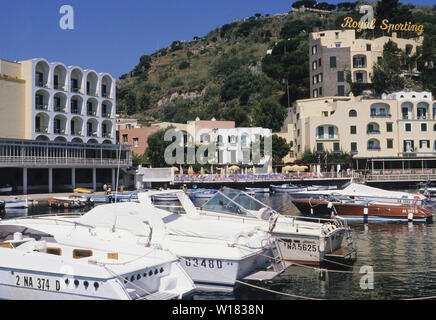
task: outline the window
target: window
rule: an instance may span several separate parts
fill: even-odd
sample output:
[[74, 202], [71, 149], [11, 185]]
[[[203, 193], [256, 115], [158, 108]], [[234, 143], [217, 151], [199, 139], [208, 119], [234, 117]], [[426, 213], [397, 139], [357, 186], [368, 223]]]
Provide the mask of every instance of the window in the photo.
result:
[[323, 74], [321, 73], [319, 74], [318, 75], [318, 82], [322, 82], [323, 80]]
[[337, 74], [337, 81], [340, 82], [344, 82], [344, 71], [338, 71]]
[[386, 131], [388, 132], [392, 132], [393, 131], [393, 127], [392, 123], [386, 123]]
[[312, 46], [312, 55], [316, 54], [317, 52], [317, 45], [313, 45], [315, 46]]
[[338, 86], [338, 96], [344, 96], [345, 94], [344, 86], [343, 85], [339, 85], [341, 86]]
[[89, 257], [93, 255], [92, 251], [90, 250], [74, 249], [73, 252], [73, 258], [76, 259], [84, 258]]
[[328, 117], [328, 111], [322, 111], [322, 117]]
[[429, 148], [430, 144], [430, 141], [428, 140], [420, 140], [420, 147], [421, 149], [425, 149]]
[[323, 152], [324, 148], [323, 147], [323, 143], [317, 143], [317, 152]]
[[338, 48], [342, 47], [341, 46], [341, 43], [335, 43], [335, 47]]
[[333, 139], [334, 137], [334, 127], [330, 126], [328, 128], [329, 139]]
[[323, 139], [324, 137], [324, 127], [318, 127], [318, 137], [319, 139]]
[[300, 129], [298, 129], [297, 132], [297, 136], [300, 136]]
[[371, 44], [366, 44], [366, 51], [371, 51]]
[[297, 113], [296, 115], [296, 119], [299, 120], [300, 118], [300, 113]]
[[339, 32], [335, 32], [335, 38], [338, 39], [339, 39]]
[[318, 89], [314, 89], [313, 92], [313, 98], [317, 98], [318, 96]]
[[405, 126], [405, 130], [406, 132], [410, 132], [411, 130], [411, 124], [410, 123], [406, 123]]
[[47, 247], [46, 252], [48, 254], [56, 255], [61, 256], [61, 252], [62, 252], [60, 248], [53, 248]]
[[393, 147], [393, 139], [387, 139], [387, 147], [388, 149], [392, 149]]
[[427, 124], [425, 123], [421, 123], [421, 130], [422, 132], [426, 132], [427, 130]]
[[317, 61], [316, 60], [312, 62], [312, 70], [317, 70]]
[[139, 145], [139, 139], [137, 138], [133, 138], [133, 143], [134, 147], [138, 147]]
[[402, 119], [408, 119], [409, 109], [410, 108], [404, 107], [402, 109]]
[[356, 78], [355, 79], [356, 82], [364, 82], [364, 74], [361, 72], [357, 72], [355, 75]]
[[319, 96], [322, 96], [322, 91], [323, 93], [322, 88], [321, 86], [318, 90], [319, 90]]
[[318, 66], [321, 67], [322, 65], [322, 60], [320, 57], [318, 60]]
[[333, 146], [333, 151], [336, 152], [340, 152], [340, 143], [334, 143]]
[[365, 68], [366, 64], [365, 62], [366, 58], [363, 56], [356, 56], [354, 57], [353, 58], [353, 67], [356, 68]]
[[357, 111], [353, 109], [352, 108], [349, 112], [349, 117], [357, 117]]
[[355, 142], [351, 142], [351, 152], [356, 153], [357, 151], [357, 143]]
[[436, 131], [436, 123], [433, 128], [433, 131]]
[[350, 134], [356, 134], [357, 132], [357, 127], [355, 126], [350, 126]]
[[332, 68], [336, 68], [336, 56], [331, 56], [330, 59], [330, 67]]
[[123, 143], [127, 143], [128, 141], [128, 135], [127, 134], [123, 134], [122, 136], [123, 140]]
[[313, 84], [316, 84], [318, 81], [318, 76], [313, 76]]
[[414, 141], [412, 140], [404, 140], [403, 144], [404, 148], [404, 152], [413, 152], [414, 150]]

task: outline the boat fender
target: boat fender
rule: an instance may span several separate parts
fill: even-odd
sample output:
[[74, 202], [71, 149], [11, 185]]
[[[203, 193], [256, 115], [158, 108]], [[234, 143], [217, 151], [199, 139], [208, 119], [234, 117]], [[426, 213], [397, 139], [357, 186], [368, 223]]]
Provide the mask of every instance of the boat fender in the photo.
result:
[[412, 222], [413, 220], [413, 212], [409, 212], [408, 215], [408, 222]]
[[23, 239], [23, 234], [19, 232], [15, 232], [13, 235], [13, 240], [16, 241], [22, 241]]
[[323, 252], [325, 249], [325, 238], [321, 238], [323, 239], [320, 239], [319, 250], [321, 252]]

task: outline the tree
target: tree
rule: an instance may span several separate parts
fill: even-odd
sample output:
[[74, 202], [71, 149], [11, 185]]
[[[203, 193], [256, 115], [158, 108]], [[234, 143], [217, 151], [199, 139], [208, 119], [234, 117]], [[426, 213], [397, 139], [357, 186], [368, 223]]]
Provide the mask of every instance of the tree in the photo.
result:
[[147, 140], [148, 146], [145, 152], [145, 156], [150, 162], [153, 167], [166, 167], [169, 165], [165, 161], [164, 153], [166, 148], [173, 142], [169, 141], [165, 141], [164, 138], [166, 132], [171, 129], [175, 129], [172, 126], [165, 129], [160, 130], [150, 135]]
[[283, 106], [277, 102], [269, 98], [264, 98], [259, 101], [255, 103], [252, 113], [252, 117], [254, 122], [254, 125], [259, 127], [268, 128], [276, 132], [280, 131], [283, 122], [286, 117], [287, 113], [287, 109]]
[[274, 134], [273, 136], [272, 134], [272, 156], [273, 164], [282, 164], [283, 162], [283, 158], [290, 153], [290, 145], [285, 141], [287, 140]]
[[308, 31], [309, 27], [304, 21], [300, 20], [293, 20], [293, 21], [285, 23], [285, 24], [281, 30], [280, 35], [283, 39], [293, 38], [299, 35], [303, 30], [304, 30]]

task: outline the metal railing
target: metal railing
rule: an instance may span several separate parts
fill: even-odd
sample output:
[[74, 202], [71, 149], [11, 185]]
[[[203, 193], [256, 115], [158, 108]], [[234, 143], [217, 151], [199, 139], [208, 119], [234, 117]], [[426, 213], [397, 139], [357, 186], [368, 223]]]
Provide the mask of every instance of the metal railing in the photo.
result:
[[121, 159], [99, 158], [101, 159], [93, 158], [86, 158], [64, 157], [51, 157], [29, 156], [0, 156], [0, 165], [8, 164], [15, 165], [67, 165], [90, 166], [112, 166], [120, 164], [121, 165], [130, 166], [132, 162], [128, 159]]

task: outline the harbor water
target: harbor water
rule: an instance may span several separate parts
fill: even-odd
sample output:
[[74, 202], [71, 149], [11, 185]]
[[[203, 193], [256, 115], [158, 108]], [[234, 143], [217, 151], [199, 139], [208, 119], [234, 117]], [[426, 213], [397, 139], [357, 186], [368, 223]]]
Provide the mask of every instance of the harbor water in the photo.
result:
[[[336, 268], [327, 272], [320, 272], [319, 268], [306, 266], [291, 266], [281, 275], [268, 283], [253, 283], [249, 285], [240, 284], [233, 293], [199, 292], [195, 294], [194, 299], [267, 300], [297, 299], [304, 298], [310, 299], [349, 300], [373, 300], [412, 299], [436, 296], [436, 249], [434, 245], [436, 241], [436, 225], [419, 223], [354, 223], [350, 224], [355, 247], [357, 251], [357, 259], [351, 269]], [[299, 215], [298, 211], [290, 201], [292, 197], [285, 193], [257, 194], [256, 199], [269, 204], [280, 213], [290, 215]], [[50, 209], [47, 204], [42, 203], [26, 209], [7, 210], [4, 219], [29, 215], [72, 213], [80, 211], [84, 212], [88, 209]], [[201, 199], [195, 201], [196, 206], [200, 206], [207, 200]], [[174, 202], [167, 202], [167, 206], [174, 206]], [[167, 210], [177, 210], [172, 207]], [[163, 201], [160, 205], [166, 205]]]

